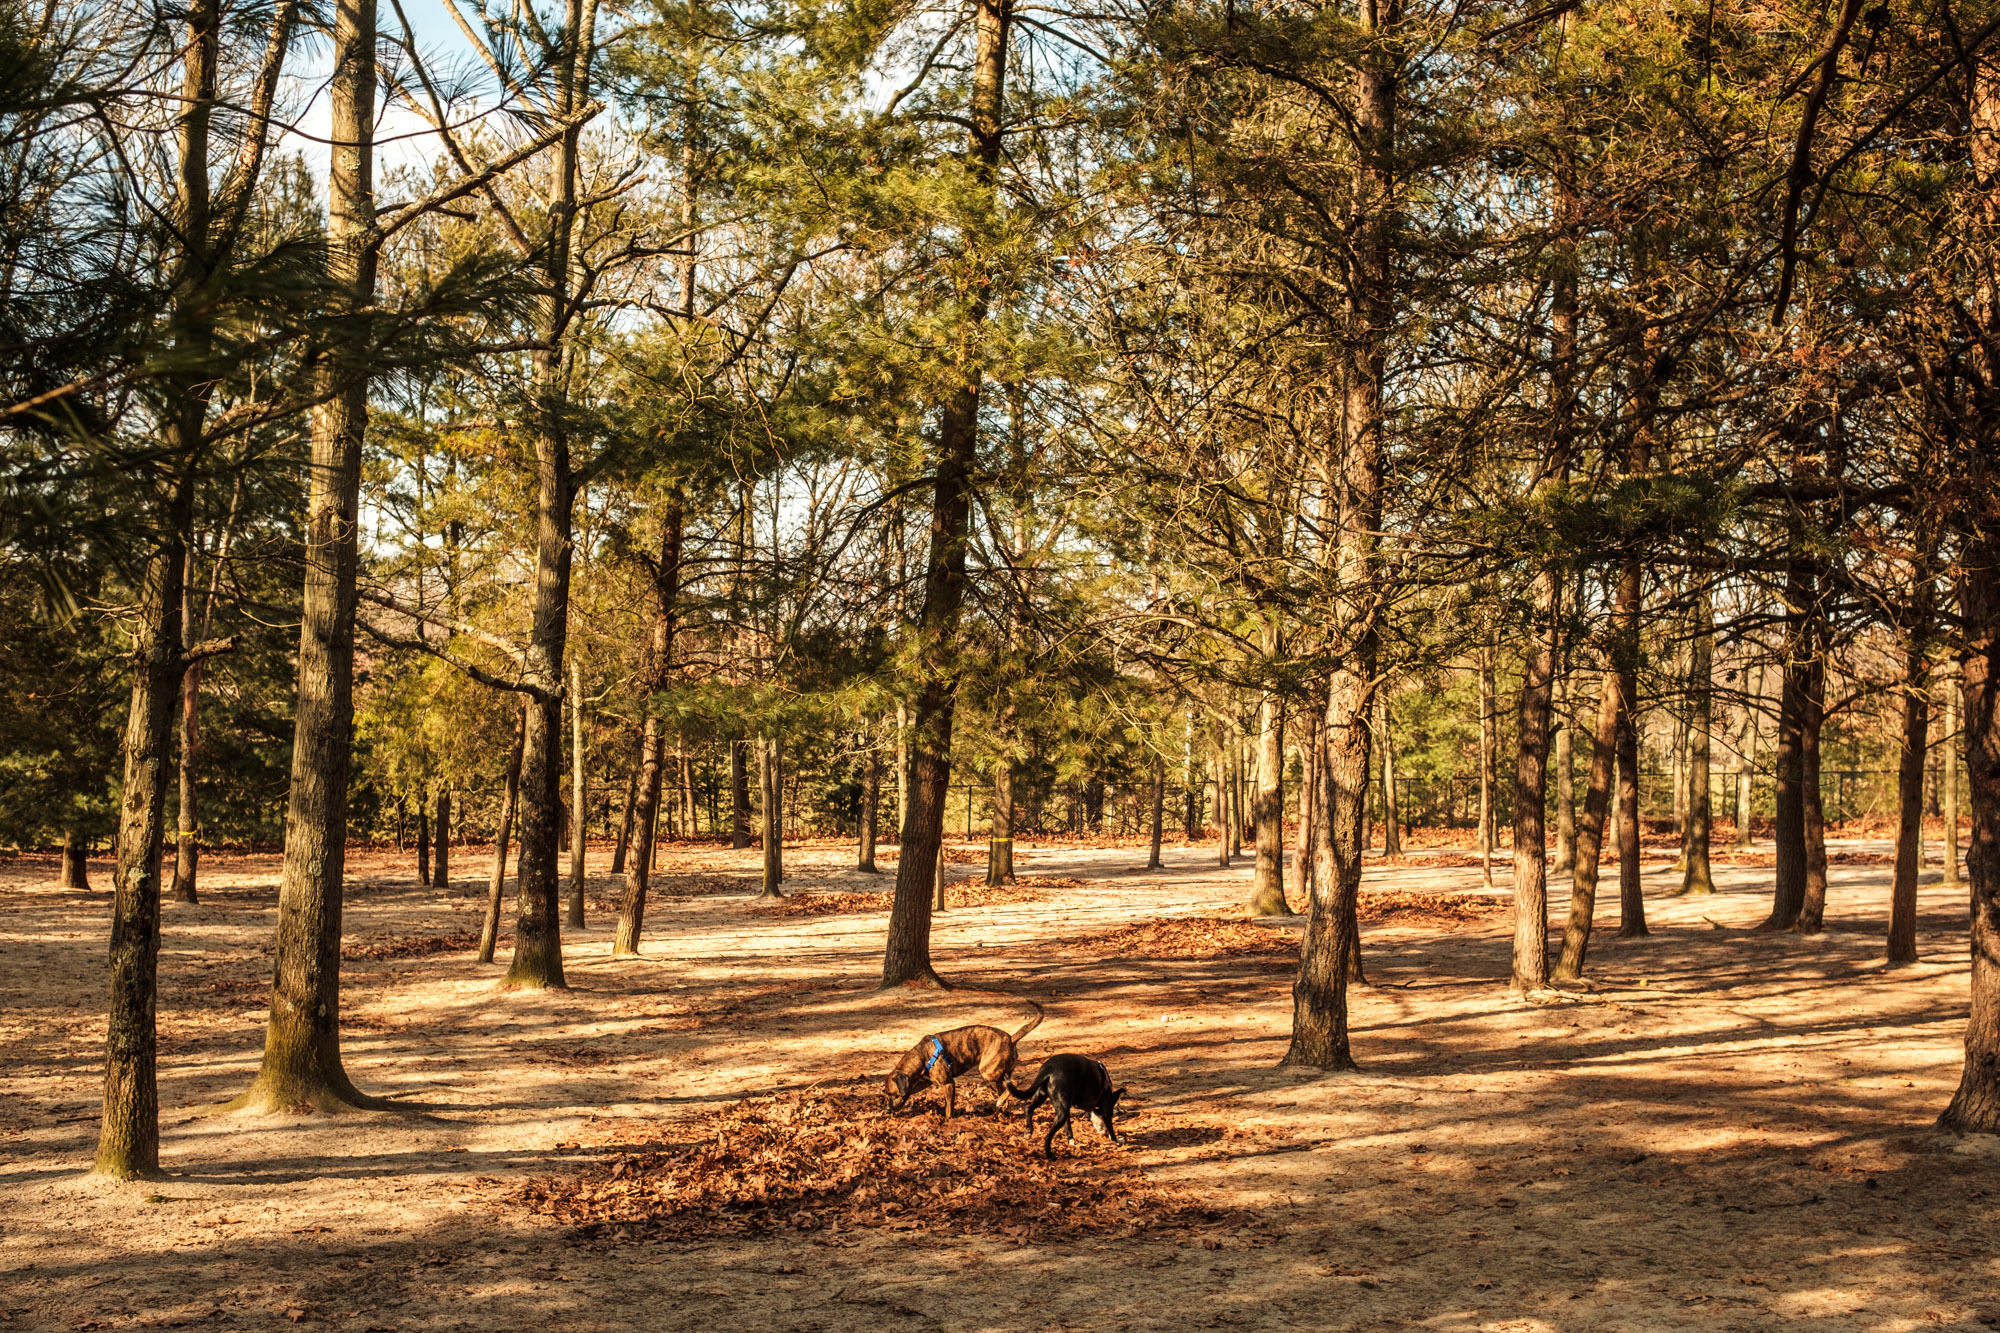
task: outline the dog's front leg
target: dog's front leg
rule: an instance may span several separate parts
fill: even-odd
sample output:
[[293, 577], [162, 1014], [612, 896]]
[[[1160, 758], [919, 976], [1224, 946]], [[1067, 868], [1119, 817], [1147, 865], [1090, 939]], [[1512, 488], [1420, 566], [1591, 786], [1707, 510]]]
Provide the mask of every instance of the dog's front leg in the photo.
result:
[[955, 1081], [948, 1081], [945, 1085], [945, 1118], [948, 1122], [955, 1114]]

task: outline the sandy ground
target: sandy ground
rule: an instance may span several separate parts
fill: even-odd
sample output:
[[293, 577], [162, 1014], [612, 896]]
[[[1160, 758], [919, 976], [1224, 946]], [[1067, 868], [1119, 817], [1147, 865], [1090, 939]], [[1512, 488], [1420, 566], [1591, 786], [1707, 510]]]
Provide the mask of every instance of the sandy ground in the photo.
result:
[[[1167, 873], [1136, 874], [1131, 850], [1023, 850], [1023, 873], [1084, 879], [1037, 902], [949, 911], [938, 920], [934, 952], [949, 979], [1042, 997], [1049, 1021], [1023, 1044], [1025, 1064], [1063, 1048], [1098, 1054], [1133, 1091], [1126, 1149], [1081, 1132], [1075, 1153], [1132, 1152], [1149, 1176], [1253, 1219], [1213, 1229], [1056, 1244], [910, 1227], [685, 1243], [585, 1234], [525, 1212], [507, 1196], [526, 1177], [573, 1169], [608, 1143], [695, 1139], [711, 1111], [749, 1093], [877, 1073], [924, 1032], [971, 1020], [1018, 1026], [1024, 1007], [992, 993], [876, 992], [883, 914], [769, 917], [744, 900], [756, 853], [685, 849], [666, 856], [644, 960], [611, 959], [607, 878], [587, 930], [566, 942], [571, 991], [505, 995], [466, 949], [416, 956], [427, 938], [474, 929], [481, 858], [461, 853], [462, 895], [416, 890], [406, 860], [358, 853], [346, 921], [353, 952], [345, 973], [346, 1061], [361, 1087], [426, 1103], [427, 1113], [265, 1117], [200, 1113], [247, 1084], [258, 1056], [274, 915], [275, 857], [213, 858], [202, 906], [166, 905], [160, 1018], [165, 1181], [122, 1186], [90, 1179], [103, 1024], [106, 898], [56, 891], [50, 860], [0, 861], [0, 1323], [49, 1330], [150, 1328], [411, 1330], [1271, 1328], [1493, 1330], [1845, 1329], [1982, 1328], [2000, 1323], [2000, 1146], [1928, 1132], [1956, 1081], [1966, 994], [1962, 897], [1925, 878], [1920, 966], [1881, 970], [1887, 867], [1836, 864], [1824, 936], [1757, 936], [1770, 870], [1723, 868], [1718, 897], [1675, 900], [1664, 862], [1649, 873], [1651, 937], [1599, 943], [1594, 994], [1545, 1008], [1507, 998], [1505, 916], [1453, 928], [1371, 924], [1364, 945], [1375, 985], [1353, 995], [1359, 1075], [1278, 1070], [1288, 1031], [1290, 970], [1281, 956], [1149, 960], [1053, 943], [1165, 916], [1230, 912], [1248, 881], [1196, 848], [1169, 851]], [[832, 848], [792, 852], [793, 889], [881, 889]], [[1477, 871], [1423, 863], [1371, 868], [1371, 887], [1477, 890]], [[1202, 1151], [1147, 1147], [1148, 1120], [1217, 1127]]]

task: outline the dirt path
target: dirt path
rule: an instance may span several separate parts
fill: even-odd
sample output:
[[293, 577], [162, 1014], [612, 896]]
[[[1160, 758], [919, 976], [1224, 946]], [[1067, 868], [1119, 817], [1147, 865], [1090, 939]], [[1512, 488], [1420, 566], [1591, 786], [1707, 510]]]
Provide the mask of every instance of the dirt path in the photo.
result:
[[[407, 865], [358, 854], [347, 919], [346, 1050], [357, 1084], [433, 1108], [410, 1116], [198, 1116], [246, 1084], [258, 1058], [275, 899], [275, 857], [212, 858], [203, 906], [166, 905], [161, 1012], [165, 1182], [121, 1187], [89, 1180], [102, 1035], [105, 899], [56, 891], [51, 861], [0, 861], [0, 1323], [20, 1329], [658, 1330], [1351, 1328], [1464, 1330], [1979, 1329], [2000, 1323], [2000, 1146], [1927, 1133], [1956, 1080], [1966, 996], [1962, 897], [1926, 879], [1922, 965], [1880, 971], [1887, 867], [1836, 864], [1824, 936], [1756, 936], [1769, 870], [1721, 867], [1716, 898], [1668, 899], [1665, 865], [1650, 873], [1652, 937], [1597, 946], [1597, 994], [1548, 1008], [1506, 998], [1506, 918], [1387, 917], [1364, 928], [1372, 985], [1353, 996], [1360, 1075], [1283, 1071], [1291, 969], [1285, 948], [1167, 958], [1107, 933], [1162, 917], [1228, 915], [1244, 895], [1247, 871], [1219, 872], [1198, 848], [1170, 852], [1166, 873], [1130, 873], [1142, 854], [1119, 850], [1023, 851], [1024, 874], [1082, 881], [1029, 901], [948, 910], [934, 935], [940, 970], [961, 985], [1041, 997], [1050, 1017], [1024, 1044], [1025, 1064], [1065, 1048], [1097, 1054], [1131, 1090], [1124, 1150], [1079, 1131], [1075, 1170], [1127, 1153], [1153, 1182], [1214, 1207], [1214, 1225], [1067, 1241], [926, 1226], [922, 1216], [866, 1227], [684, 1242], [640, 1230], [577, 1232], [510, 1201], [522, 1181], [603, 1161], [608, 1145], [689, 1143], [739, 1097], [809, 1084], [851, 1089], [927, 1031], [971, 1020], [1017, 1027], [1027, 1009], [1004, 994], [873, 993], [884, 914], [771, 915], [748, 905], [756, 852], [670, 852], [642, 961], [609, 958], [608, 878], [589, 930], [567, 942], [571, 992], [505, 996], [468, 952], [482, 884], [452, 898], [411, 888]], [[845, 850], [795, 852], [793, 888], [879, 893], [885, 882], [843, 870]], [[1370, 870], [1371, 889], [1472, 890], [1478, 872], [1413, 862]]]

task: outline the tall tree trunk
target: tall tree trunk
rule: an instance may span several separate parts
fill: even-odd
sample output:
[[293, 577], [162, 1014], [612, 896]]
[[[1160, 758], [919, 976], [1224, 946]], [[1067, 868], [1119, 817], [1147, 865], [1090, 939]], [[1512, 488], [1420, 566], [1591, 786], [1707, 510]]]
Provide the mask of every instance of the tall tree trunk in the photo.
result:
[[1294, 915], [1285, 897], [1283, 878], [1283, 816], [1284, 721], [1282, 700], [1276, 693], [1267, 693], [1260, 702], [1257, 762], [1253, 809], [1255, 828], [1255, 854], [1252, 887], [1247, 913], [1253, 916]]
[[440, 891], [449, 891], [449, 846], [452, 835], [453, 815], [451, 786], [447, 785], [441, 788], [436, 798], [433, 826], [434, 843], [433, 852], [433, 878], [431, 887]]
[[1574, 773], [1574, 739], [1576, 730], [1571, 719], [1569, 677], [1562, 677], [1561, 700], [1554, 741], [1554, 763], [1556, 774], [1556, 849], [1554, 862], [1549, 868], [1552, 873], [1571, 873], [1575, 870], [1577, 838]]
[[[1965, 641], [1961, 670], [1964, 748], [1972, 822], [1966, 865], [1970, 888], [1970, 1002], [1960, 1083], [1938, 1126], [1961, 1133], [2000, 1133], [2000, 716], [2000, 572], [2000, 526], [1989, 508], [1960, 556], [1955, 582]], [[2000, 470], [1987, 458], [1960, 482], [1969, 494], [1991, 496], [2000, 485]], [[1987, 60], [1981, 85], [1989, 91], [1987, 125], [2000, 130], [2000, 69]], [[2000, 148], [1988, 145], [1989, 156], [2000, 159]], [[2000, 174], [2000, 160], [1989, 164]]]
[[[191, 490], [184, 471], [162, 480], [164, 523], [145, 565], [134, 632], [135, 668], [125, 736], [121, 810], [110, 940], [110, 988], [100, 1140], [93, 1170], [118, 1179], [159, 1175], [156, 1018], [161, 869], [165, 818], [165, 782], [178, 684], [185, 664], [180, 645], [187, 517], [191, 509]], [[168, 424], [184, 468], [202, 425], [202, 414], [185, 410]], [[194, 9], [189, 24], [197, 47], [212, 42], [214, 10], [205, 4]]]
[[1748, 677], [1751, 682], [1746, 693], [1745, 710], [1738, 747], [1740, 753], [1736, 805], [1737, 832], [1736, 845], [1740, 847], [1752, 846], [1755, 758], [1759, 732], [1758, 716], [1762, 697], [1763, 668], [1760, 664]]
[[1805, 892], [1794, 930], [1803, 934], [1822, 931], [1827, 887], [1827, 856], [1825, 846], [1825, 823], [1821, 781], [1821, 736], [1825, 714], [1825, 667], [1824, 646], [1816, 619], [1811, 659], [1805, 682], [1804, 711], [1799, 739], [1801, 762], [1801, 799], [1805, 862]]
[[1916, 924], [1923, 812], [1923, 773], [1928, 750], [1929, 688], [1927, 657], [1919, 640], [1913, 643], [1907, 659], [1904, 689], [1904, 726], [1898, 774], [1898, 819], [1886, 959], [1891, 966], [1917, 963]]
[[1996, 708], [2000, 708], [2000, 520], [1996, 520], [1992, 497], [2000, 491], [2000, 473], [1993, 451], [2000, 425], [1994, 418], [1996, 389], [2000, 389], [2000, 361], [1991, 350], [2000, 331], [2000, 281], [1991, 261], [2000, 231], [2000, 59], [1989, 49], [1979, 52], [1972, 68], [1968, 101], [1972, 165], [1976, 191], [1967, 230], [1979, 241], [1971, 251], [1983, 258], [1970, 304], [1979, 328], [1978, 365], [1983, 377], [1984, 409], [1975, 427], [1958, 482], [1973, 520], [1956, 565], [1955, 582], [1965, 641], [1961, 668], [1964, 750], [1973, 823], [1965, 867], [1971, 884], [1970, 922], [1971, 972], [1965, 1060], [1959, 1085], [1938, 1126], [1959, 1132], [2000, 1133], [2000, 725], [1996, 725]]
[[[627, 859], [626, 881], [612, 951], [615, 956], [638, 954], [657, 831], [664, 760], [663, 724], [655, 708], [649, 706], [641, 730], [636, 806], [632, 821], [634, 842]], [[642, 689], [649, 702], [665, 688], [670, 674], [678, 622], [680, 589], [684, 556], [685, 495], [678, 483], [671, 487], [661, 513], [660, 554], [650, 570], [654, 584], [654, 611]]]
[[731, 829], [731, 844], [734, 849], [745, 849], [751, 845], [750, 823], [751, 815], [748, 786], [746, 742], [739, 737], [730, 741]]
[[[323, 354], [319, 383], [322, 401], [313, 413], [294, 737], [283, 866], [279, 888], [272, 995], [260, 1071], [236, 1105], [275, 1111], [306, 1103], [324, 1110], [383, 1105], [356, 1091], [343, 1066], [339, 1041], [340, 957], [352, 728], [360, 486], [371, 355], [368, 337], [357, 330], [335, 338]], [[351, 321], [374, 304], [377, 262], [373, 175], [376, 14], [374, 0], [344, 0], [335, 6], [327, 238], [331, 313]], [[442, 865], [446, 832], [439, 829], [436, 853]]]
[[762, 805], [762, 878], [759, 897], [772, 898], [781, 896], [783, 823], [782, 796], [782, 776], [779, 770], [776, 740], [760, 736], [758, 747], [760, 782]]
[[1218, 746], [1215, 752], [1214, 783], [1218, 838], [1217, 848], [1218, 866], [1226, 868], [1232, 865], [1230, 827], [1234, 817], [1229, 800], [1229, 765], [1225, 747]]
[[879, 827], [881, 784], [881, 757], [872, 732], [867, 737], [869, 744], [865, 760], [857, 869], [870, 874], [880, 873], [876, 861], [876, 849]]
[[419, 886], [426, 889], [430, 886], [431, 837], [428, 804], [421, 796], [417, 802], [417, 822], [418, 826], [417, 845], [419, 876]]
[[1602, 677], [1599, 714], [1593, 736], [1583, 818], [1578, 828], [1576, 864], [1573, 871], [1569, 909], [1561, 953], [1552, 977], [1557, 981], [1580, 982], [1594, 926], [1594, 913], [1604, 841], [1616, 766], [1616, 745], [1620, 723], [1622, 692], [1619, 672], [1608, 666]]
[[995, 790], [986, 882], [991, 887], [1014, 881], [1013, 852], [1014, 775], [1012, 761], [1003, 757], [995, 766]]
[[[990, 282], [998, 274], [992, 254], [969, 255], [979, 275], [967, 283], [969, 294], [958, 335], [958, 384], [947, 393], [940, 415], [930, 537], [916, 637], [917, 685], [911, 740], [909, 804], [904, 811], [896, 887], [884, 954], [883, 988], [912, 983], [942, 984], [929, 960], [930, 923], [948, 789], [958, 668], [956, 664], [970, 525], [971, 476], [977, 456], [981, 372], [977, 346], [986, 321]], [[1007, 45], [1013, 0], [973, 0], [976, 43], [968, 109], [968, 162], [983, 211], [992, 214], [969, 231], [966, 244], [979, 248], [988, 242], [1000, 208], [997, 175], [1002, 150]]]
[[1760, 930], [1792, 929], [1799, 921], [1808, 893], [1805, 733], [1815, 637], [1812, 626], [1814, 591], [1811, 569], [1803, 560], [1794, 560], [1788, 568], [1785, 593], [1786, 611], [1785, 659], [1783, 663], [1776, 736], [1774, 791], [1775, 815], [1773, 835], [1775, 856], [1773, 908]]
[[525, 707], [518, 713], [508, 760], [500, 821], [496, 832], [494, 855], [490, 876], [488, 898], [476, 960], [482, 964], [494, 963], [503, 898], [505, 871], [511, 835], [517, 812], [526, 721]]
[[1947, 679], [1944, 694], [1944, 729], [1942, 763], [1939, 782], [1944, 830], [1943, 848], [1944, 884], [1955, 887], [1961, 883], [1959, 833], [1959, 758], [1963, 741], [1959, 725], [1959, 688], [1955, 681]]
[[1315, 827], [1321, 813], [1317, 794], [1320, 771], [1316, 718], [1308, 713], [1298, 747], [1302, 770], [1299, 797], [1299, 822], [1298, 853], [1295, 860], [1302, 895], [1311, 903], [1316, 880]]
[[91, 892], [87, 877], [87, 848], [74, 829], [66, 828], [64, 832], [59, 867], [58, 888]]
[[1519, 703], [1514, 792], [1512, 870], [1513, 941], [1510, 988], [1519, 994], [1544, 990], [1549, 982], [1547, 902], [1546, 795], [1554, 680], [1558, 648], [1560, 571], [1552, 567], [1536, 574], [1533, 639], [1524, 661]]
[[[1638, 756], [1639, 720], [1636, 714], [1640, 608], [1640, 562], [1636, 554], [1625, 558], [1618, 591], [1616, 669], [1619, 704], [1615, 742], [1617, 762], [1617, 830], [1620, 860], [1620, 915], [1619, 938], [1641, 937], [1649, 933], [1646, 925], [1641, 875], [1643, 864], [1638, 805]], [[1634, 471], [1644, 471], [1643, 455]]]
[[558, 72], [557, 112], [573, 119], [555, 149], [547, 235], [538, 253], [542, 292], [535, 321], [540, 347], [531, 355], [531, 419], [536, 462], [536, 571], [524, 677], [531, 699], [525, 736], [514, 952], [503, 987], [535, 989], [566, 986], [561, 952], [558, 859], [562, 817], [560, 754], [576, 484], [569, 435], [565, 351], [574, 310], [571, 267], [582, 123], [573, 117], [589, 102], [597, 0], [569, 0], [566, 57]]
[[624, 873], [634, 825], [636, 803], [644, 752], [643, 727], [635, 733], [632, 757], [627, 767], [627, 777], [620, 825], [613, 851], [610, 874], [616, 877]]
[[1156, 751], [1153, 757], [1153, 778], [1151, 798], [1150, 845], [1146, 870], [1163, 869], [1162, 850], [1166, 780], [1164, 756]]
[[1479, 821], [1477, 834], [1483, 886], [1493, 888], [1492, 858], [1496, 843], [1494, 794], [1496, 759], [1495, 694], [1492, 666], [1493, 649], [1490, 643], [1482, 643], [1478, 651], [1477, 667], [1479, 706]]
[[1713, 663], [1714, 645], [1713, 612], [1710, 594], [1704, 588], [1697, 600], [1695, 636], [1691, 646], [1687, 825], [1684, 840], [1685, 868], [1681, 892], [1705, 896], [1714, 892], [1710, 861], [1712, 732], [1713, 722]]
[[[1382, 747], [1381, 773], [1384, 825], [1383, 856], [1388, 857], [1401, 856], [1402, 820], [1392, 713], [1388, 691], [1384, 687], [1378, 709], [1380, 742]], [[1305, 836], [1303, 826], [1306, 806], [1302, 799], [1302, 821], [1301, 842], [1303, 847]], [[1305, 769], [1309, 774], [1311, 769], [1309, 764]]]
[[585, 887], [587, 843], [587, 775], [584, 712], [580, 664], [572, 660], [570, 665], [571, 741], [570, 751], [572, 781], [570, 859], [570, 888], [566, 926], [579, 930], [585, 927]]
[[1394, 232], [1395, 64], [1386, 30], [1398, 22], [1397, 0], [1361, 0], [1357, 19], [1367, 41], [1355, 68], [1353, 132], [1358, 154], [1348, 292], [1342, 435], [1331, 467], [1338, 532], [1334, 542], [1333, 584], [1339, 599], [1327, 626], [1337, 662], [1331, 674], [1319, 755], [1322, 817], [1315, 818], [1316, 875], [1295, 984], [1292, 1038], [1282, 1063], [1330, 1069], [1354, 1068], [1348, 1030], [1347, 985], [1358, 964], [1358, 897], [1370, 769], [1370, 721], [1380, 638], [1380, 591], [1375, 540], [1381, 521], [1383, 399], [1387, 341], [1395, 316], [1391, 246]]
[[[198, 902], [199, 827], [197, 779], [200, 751], [199, 697], [203, 663], [197, 660], [190, 664], [183, 677], [177, 828], [177, 858], [171, 894], [176, 901]], [[227, 562], [242, 495], [242, 473], [234, 480], [229, 508], [218, 536], [200, 621], [196, 622], [193, 599], [195, 542], [190, 534], [184, 622], [189, 648], [209, 637], [220, 589], [221, 574]]]

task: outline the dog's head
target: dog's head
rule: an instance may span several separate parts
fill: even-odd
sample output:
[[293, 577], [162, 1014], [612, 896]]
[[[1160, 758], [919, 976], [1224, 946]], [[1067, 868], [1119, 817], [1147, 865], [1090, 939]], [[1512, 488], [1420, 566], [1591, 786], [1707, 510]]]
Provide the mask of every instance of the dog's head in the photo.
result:
[[1101, 1134], [1115, 1142], [1121, 1142], [1114, 1123], [1116, 1106], [1125, 1089], [1117, 1088], [1108, 1091], [1103, 1095], [1097, 1107], [1089, 1112], [1093, 1126]]
[[900, 1072], [893, 1072], [885, 1079], [884, 1092], [888, 1110], [894, 1111], [909, 1099], [916, 1081], [912, 1075]]

